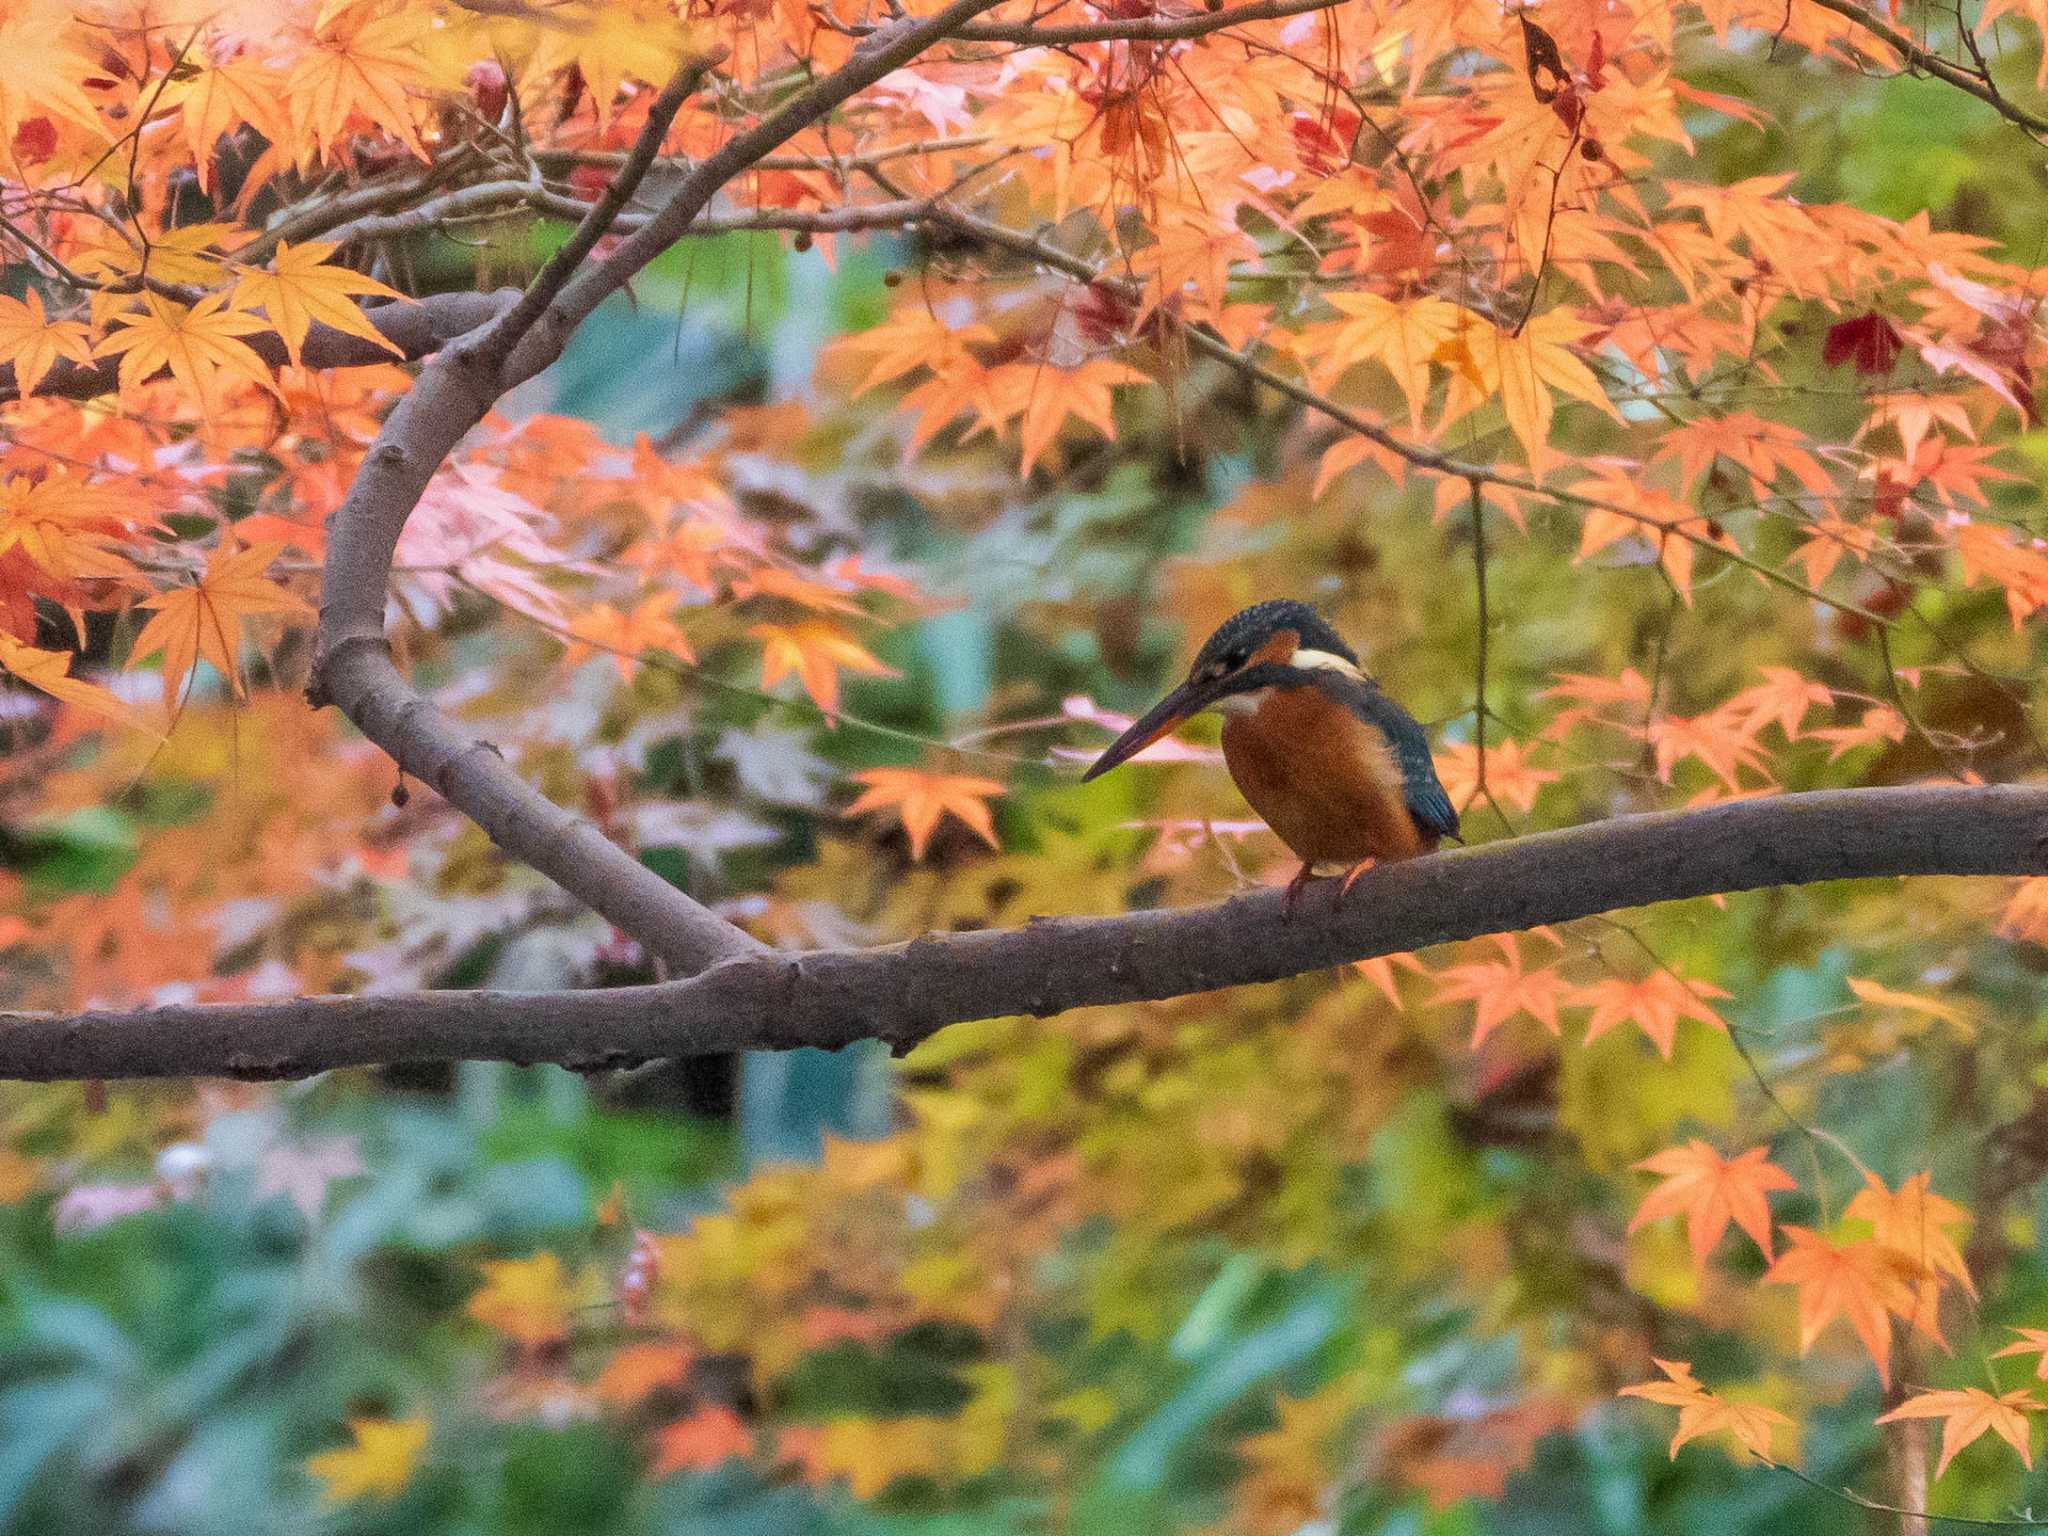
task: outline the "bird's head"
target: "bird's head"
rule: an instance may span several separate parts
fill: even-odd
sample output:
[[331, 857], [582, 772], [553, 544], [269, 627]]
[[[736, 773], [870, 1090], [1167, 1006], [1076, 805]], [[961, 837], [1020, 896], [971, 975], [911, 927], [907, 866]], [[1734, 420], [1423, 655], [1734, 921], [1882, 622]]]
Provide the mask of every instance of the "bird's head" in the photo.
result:
[[1111, 770], [1203, 710], [1248, 707], [1264, 689], [1310, 684], [1317, 669], [1332, 669], [1355, 678], [1364, 676], [1357, 657], [1332, 628], [1305, 603], [1283, 599], [1259, 603], [1236, 614], [1216, 630], [1200, 649], [1185, 680], [1120, 736], [1082, 776], [1085, 782]]

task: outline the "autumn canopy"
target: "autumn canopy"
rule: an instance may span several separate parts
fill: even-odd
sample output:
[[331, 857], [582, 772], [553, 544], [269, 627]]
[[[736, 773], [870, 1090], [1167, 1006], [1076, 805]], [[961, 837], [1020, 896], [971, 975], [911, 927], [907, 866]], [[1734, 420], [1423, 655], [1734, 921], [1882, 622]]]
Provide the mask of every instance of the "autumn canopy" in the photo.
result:
[[[617, 0], [0, 0], [0, 1529], [991, 1532], [1919, 1531], [1923, 1514], [2034, 1526], [2034, 1419], [2048, 1404], [2048, 782], [2040, 726], [2048, 450], [2034, 378], [2048, 351], [2048, 7], [2039, 0]], [[1278, 595], [1313, 601], [1426, 728], [1470, 842], [1281, 909], [1292, 860], [1242, 804], [1200, 726], [1086, 787], [1078, 772], [1242, 605]]]

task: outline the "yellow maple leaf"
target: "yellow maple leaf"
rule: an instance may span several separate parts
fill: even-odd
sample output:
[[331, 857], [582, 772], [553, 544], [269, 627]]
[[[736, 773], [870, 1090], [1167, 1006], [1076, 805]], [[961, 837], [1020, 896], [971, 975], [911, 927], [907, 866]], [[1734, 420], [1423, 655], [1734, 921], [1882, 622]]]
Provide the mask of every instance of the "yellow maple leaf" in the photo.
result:
[[1430, 365], [1437, 352], [1459, 327], [1462, 310], [1447, 301], [1429, 295], [1399, 303], [1370, 292], [1329, 294], [1330, 304], [1350, 319], [1332, 329], [1316, 379], [1324, 389], [1352, 365], [1374, 360], [1388, 371], [1409, 405], [1411, 426], [1418, 429], [1430, 389]]
[[849, 818], [874, 810], [896, 809], [909, 836], [913, 860], [921, 860], [931, 836], [941, 818], [949, 814], [967, 826], [991, 848], [1000, 847], [986, 800], [1005, 791], [1001, 782], [972, 776], [942, 774], [902, 768], [879, 768], [856, 773], [851, 777], [868, 787], [843, 814]]
[[473, 1317], [525, 1347], [537, 1347], [565, 1337], [577, 1298], [555, 1253], [543, 1251], [524, 1259], [485, 1262], [485, 1285], [469, 1299], [466, 1310]]
[[1517, 335], [1467, 310], [1461, 315], [1455, 333], [1440, 343], [1432, 357], [1452, 369], [1452, 389], [1445, 409], [1448, 423], [1497, 394], [1508, 424], [1523, 449], [1531, 469], [1540, 472], [1552, 461], [1548, 441], [1554, 395], [1562, 393], [1595, 405], [1618, 421], [1622, 419], [1595, 376], [1570, 348], [1594, 329], [1562, 309], [1529, 319]]
[[99, 64], [77, 44], [88, 35], [77, 7], [62, 0], [15, 0], [0, 17], [0, 137], [11, 138], [24, 119], [56, 113], [91, 131], [104, 131], [100, 116], [79, 82], [99, 73]]
[[810, 698], [829, 715], [837, 710], [839, 695], [838, 675], [841, 668], [876, 676], [895, 676], [896, 670], [881, 662], [835, 625], [819, 620], [807, 620], [791, 625], [752, 625], [747, 633], [763, 642], [762, 686], [770, 689], [785, 677], [796, 675]]
[[430, 1422], [423, 1418], [399, 1420], [359, 1418], [349, 1421], [353, 1444], [313, 1455], [305, 1463], [307, 1471], [322, 1484], [323, 1501], [331, 1507], [368, 1497], [395, 1499], [409, 1484], [430, 1435]]
[[163, 681], [166, 704], [173, 706], [197, 659], [204, 659], [226, 678], [237, 697], [245, 695], [240, 663], [241, 623], [246, 616], [280, 614], [310, 620], [315, 616], [310, 606], [263, 574], [285, 546], [265, 543], [238, 550], [222, 547], [210, 556], [205, 573], [192, 585], [175, 588], [144, 600], [141, 606], [156, 610], [135, 641], [130, 659], [140, 659], [161, 650], [164, 654]]
[[289, 141], [290, 133], [282, 69], [249, 51], [216, 62], [205, 58], [203, 48], [187, 56], [186, 67], [165, 84], [162, 105], [180, 110], [182, 130], [201, 191], [211, 196], [216, 169], [214, 149], [220, 139], [247, 124], [272, 145]]
[[1859, 1001], [1874, 1007], [1888, 1007], [1947, 1024], [1966, 1042], [1976, 1037], [1976, 1024], [1963, 1007], [1939, 999], [1889, 988], [1871, 979], [1851, 976], [1846, 978], [1846, 984]]
[[292, 365], [299, 365], [301, 347], [311, 324], [317, 321], [344, 332], [371, 341], [402, 357], [402, 350], [385, 338], [356, 304], [351, 296], [372, 296], [414, 302], [381, 282], [344, 266], [326, 264], [337, 247], [331, 243], [313, 242], [294, 247], [280, 240], [268, 271], [247, 271], [236, 281], [232, 302], [236, 309], [262, 308], [285, 345]]
[[776, 1447], [781, 1460], [798, 1464], [809, 1479], [818, 1483], [842, 1477], [855, 1498], [871, 1499], [900, 1478], [924, 1475], [937, 1476], [946, 1469], [947, 1424], [929, 1415], [895, 1418], [841, 1417], [816, 1426], [802, 1425], [783, 1428]]
[[1774, 1426], [1792, 1423], [1785, 1414], [1759, 1405], [1734, 1403], [1713, 1395], [1696, 1379], [1688, 1363], [1653, 1358], [1653, 1362], [1668, 1379], [1625, 1386], [1617, 1394], [1680, 1408], [1679, 1424], [1668, 1449], [1671, 1457], [1689, 1440], [1716, 1433], [1729, 1433], [1745, 1451], [1767, 1461], [1772, 1459], [1771, 1433]]
[[31, 286], [21, 301], [0, 295], [0, 361], [12, 363], [20, 396], [27, 399], [60, 356], [77, 363], [88, 363], [92, 356], [88, 328], [78, 321], [48, 319], [40, 293]]
[[142, 249], [103, 230], [83, 235], [70, 263], [76, 271], [104, 285], [90, 295], [94, 326], [102, 326], [141, 307], [146, 299], [138, 280], [145, 275], [158, 282], [213, 288], [224, 273], [224, 253], [251, 239], [254, 232], [230, 223], [207, 222], [184, 225], [155, 234]]
[[144, 309], [112, 317], [123, 328], [105, 336], [96, 349], [99, 356], [119, 355], [119, 381], [124, 388], [142, 383], [164, 368], [191, 393], [209, 419], [220, 412], [219, 386], [224, 375], [243, 378], [274, 391], [268, 367], [255, 351], [237, 338], [265, 329], [263, 322], [251, 314], [226, 308], [226, 295], [212, 292], [188, 307], [151, 292], [143, 295]]
[[423, 160], [430, 157], [417, 132], [408, 90], [428, 83], [420, 46], [422, 27], [411, 13], [378, 17], [366, 7], [328, 8], [293, 67], [285, 91], [299, 137], [298, 150], [301, 168], [314, 164], [351, 131], [351, 120], [391, 133]]
[[1935, 1390], [1917, 1394], [1875, 1420], [1879, 1424], [1912, 1419], [1938, 1418], [1944, 1421], [1940, 1455], [1935, 1475], [1938, 1480], [1958, 1452], [1991, 1430], [2018, 1452], [2024, 1466], [2032, 1469], [2027, 1413], [2040, 1412], [2044, 1405], [2021, 1388], [1996, 1396], [1978, 1387], [1956, 1390]]
[[69, 704], [97, 713], [125, 725], [138, 724], [132, 710], [105, 688], [68, 675], [73, 658], [69, 653], [34, 648], [0, 630], [0, 668], [40, 691]]
[[128, 581], [136, 578], [136, 569], [121, 550], [136, 522], [155, 528], [154, 518], [137, 517], [111, 483], [83, 481], [54, 473], [38, 481], [15, 475], [0, 484], [0, 554], [18, 546], [28, 559], [53, 576], [69, 579], [94, 578]]

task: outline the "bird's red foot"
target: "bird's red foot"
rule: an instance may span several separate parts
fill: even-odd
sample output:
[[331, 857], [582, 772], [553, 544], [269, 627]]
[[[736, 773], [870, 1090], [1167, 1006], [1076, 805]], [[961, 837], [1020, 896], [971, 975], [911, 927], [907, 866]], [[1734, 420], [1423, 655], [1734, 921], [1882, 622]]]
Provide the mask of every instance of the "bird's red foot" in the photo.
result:
[[1297, 873], [1287, 885], [1283, 902], [1283, 919], [1292, 919], [1299, 906], [1302, 893], [1307, 883], [1312, 877], [1313, 866], [1305, 862]]
[[1336, 897], [1336, 902], [1341, 905], [1352, 887], [1362, 874], [1376, 864], [1376, 859], [1369, 857], [1353, 865], [1344, 875]]

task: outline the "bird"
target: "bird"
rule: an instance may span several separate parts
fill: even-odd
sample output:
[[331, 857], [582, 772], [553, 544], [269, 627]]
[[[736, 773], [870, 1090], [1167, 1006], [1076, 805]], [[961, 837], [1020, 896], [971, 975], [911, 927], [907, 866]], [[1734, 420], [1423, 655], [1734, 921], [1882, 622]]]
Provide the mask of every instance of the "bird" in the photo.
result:
[[1459, 818], [1435, 771], [1427, 736], [1419, 723], [1379, 687], [1344, 640], [1307, 603], [1277, 598], [1250, 606], [1224, 622], [1201, 647], [1185, 679], [1111, 744], [1083, 774], [1084, 783], [1105, 774], [1197, 714], [1212, 710], [1223, 714], [1222, 744], [1226, 765], [1242, 796], [1303, 865], [1288, 886], [1283, 910], [1293, 914], [1306, 884], [1320, 869], [1343, 873], [1339, 903], [1366, 867], [1429, 853], [1458, 833]]

